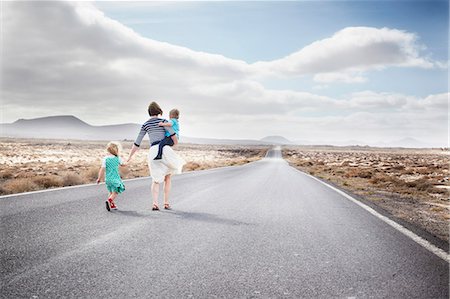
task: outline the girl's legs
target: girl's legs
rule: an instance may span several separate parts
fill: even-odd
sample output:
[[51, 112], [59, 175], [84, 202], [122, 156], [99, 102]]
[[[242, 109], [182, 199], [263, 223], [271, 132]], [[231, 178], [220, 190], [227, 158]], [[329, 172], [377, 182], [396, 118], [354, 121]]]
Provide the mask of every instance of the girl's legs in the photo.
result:
[[159, 183], [153, 182], [152, 181], [151, 189], [153, 201], [153, 206], [158, 206], [158, 202], [159, 188]]
[[111, 192], [109, 198], [110, 198], [113, 203], [116, 197], [117, 197], [118, 193], [114, 192]]
[[169, 174], [170, 175], [166, 175], [164, 181], [164, 205], [165, 207], [169, 207], [169, 195], [171, 187], [171, 175]]

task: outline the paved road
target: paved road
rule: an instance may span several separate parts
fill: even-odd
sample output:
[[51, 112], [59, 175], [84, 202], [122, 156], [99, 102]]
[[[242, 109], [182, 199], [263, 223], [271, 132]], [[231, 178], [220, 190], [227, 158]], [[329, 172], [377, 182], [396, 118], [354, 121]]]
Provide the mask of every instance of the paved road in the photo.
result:
[[87, 297], [92, 298], [160, 297], [169, 298], [265, 298], [332, 297], [447, 298], [449, 293], [448, 284], [448, 264], [388, 225], [326, 186], [288, 166], [276, 150], [268, 153], [269, 158], [248, 165], [183, 174], [173, 179], [173, 211], [152, 212], [148, 179], [130, 181], [126, 183], [127, 192], [118, 200], [119, 211], [108, 213], [104, 208], [105, 186], [90, 186], [0, 199], [1, 227], [1, 255], [2, 297], [9, 298]]

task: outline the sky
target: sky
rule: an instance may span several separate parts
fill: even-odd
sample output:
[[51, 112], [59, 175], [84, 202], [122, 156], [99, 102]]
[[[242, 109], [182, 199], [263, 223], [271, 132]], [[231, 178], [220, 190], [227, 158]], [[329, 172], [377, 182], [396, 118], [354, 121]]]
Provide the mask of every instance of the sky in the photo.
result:
[[154, 99], [166, 112], [175, 107], [180, 110], [181, 136], [210, 138], [259, 139], [269, 135], [281, 135], [291, 140], [326, 141], [356, 140], [367, 143], [386, 142], [411, 137], [435, 146], [447, 145], [448, 139], [448, 38], [449, 12], [448, 1], [300, 1], [278, 2], [262, 1], [240, 2], [105, 2], [30, 2], [2, 2], [2, 65], [2, 122], [13, 122], [17, 119], [72, 114], [93, 125], [125, 123], [141, 123], [148, 118], [147, 105]]

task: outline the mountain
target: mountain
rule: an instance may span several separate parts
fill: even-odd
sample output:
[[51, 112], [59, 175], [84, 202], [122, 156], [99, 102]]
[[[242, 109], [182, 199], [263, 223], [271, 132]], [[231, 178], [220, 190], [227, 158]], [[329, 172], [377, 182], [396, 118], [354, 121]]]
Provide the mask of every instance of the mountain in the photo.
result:
[[[55, 116], [30, 119], [20, 119], [10, 124], [0, 124], [0, 137], [23, 138], [38, 138], [61, 139], [99, 140], [134, 140], [139, 132], [141, 125], [133, 123], [101, 126], [93, 126], [72, 115], [64, 115], [60, 116]], [[211, 144], [229, 144], [252, 145], [267, 145], [274, 143], [256, 140], [236, 139], [221, 139], [197, 138], [181, 136], [180, 143]]]
[[[93, 126], [72, 115], [62, 115], [30, 119], [21, 119], [9, 124], [0, 124], [0, 137], [25, 138], [71, 139], [88, 140], [134, 140], [140, 129], [140, 124], [133, 123], [99, 126]], [[441, 144], [424, 142], [410, 137], [397, 140], [382, 141], [369, 143], [356, 140], [338, 141], [334, 141], [330, 140], [326, 141], [296, 140], [293, 142], [281, 136], [268, 136], [259, 140], [243, 139], [223, 139], [197, 138], [181, 136], [180, 143], [211, 144], [228, 144], [251, 145], [291, 145], [295, 144], [309, 146], [317, 145], [340, 146], [359, 146], [392, 147], [417, 148], [446, 147], [446, 141]]]
[[72, 115], [64, 115], [60, 116], [54, 116], [31, 119], [20, 119], [11, 124], [0, 124], [1, 137], [26, 138], [39, 138], [62, 139], [100, 140], [113, 140], [134, 139], [140, 128], [140, 124], [125, 124], [101, 126], [93, 126]]
[[288, 144], [292, 144], [294, 143], [284, 137], [280, 136], [268, 136], [261, 139], [260, 140], [260, 141], [269, 143], [274, 144], [282, 144], [280, 145]]
[[370, 145], [372, 146], [389, 147], [411, 148], [431, 148], [436, 147], [434, 148], [444, 147], [446, 146], [444, 141], [442, 144], [430, 143], [424, 142], [411, 137], [408, 137], [397, 140], [392, 140], [385, 142], [381, 141]]

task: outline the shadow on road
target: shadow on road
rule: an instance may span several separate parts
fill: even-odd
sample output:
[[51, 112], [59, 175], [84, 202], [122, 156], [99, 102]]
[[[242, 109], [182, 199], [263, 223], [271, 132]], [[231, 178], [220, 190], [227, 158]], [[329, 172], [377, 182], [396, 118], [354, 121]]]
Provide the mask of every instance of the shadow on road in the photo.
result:
[[168, 213], [175, 215], [184, 220], [193, 221], [199, 221], [203, 222], [220, 224], [237, 226], [240, 225], [251, 225], [251, 223], [248, 223], [236, 220], [221, 218], [215, 215], [206, 213], [195, 212], [191, 212], [177, 211], [172, 210]]
[[236, 220], [221, 218], [215, 215], [206, 213], [196, 212], [188, 212], [172, 210], [168, 211], [153, 212], [145, 213], [135, 211], [127, 210], [117, 210], [113, 212], [116, 216], [117, 215], [140, 218], [154, 218], [163, 219], [169, 217], [171, 215], [175, 216], [180, 219], [188, 221], [197, 221], [227, 225], [237, 226], [242, 225], [250, 225], [252, 224]]
[[131, 217], [146, 218], [150, 217], [151, 215], [148, 213], [145, 214], [134, 211], [126, 210], [117, 210], [112, 212], [115, 214], [117, 214]]

